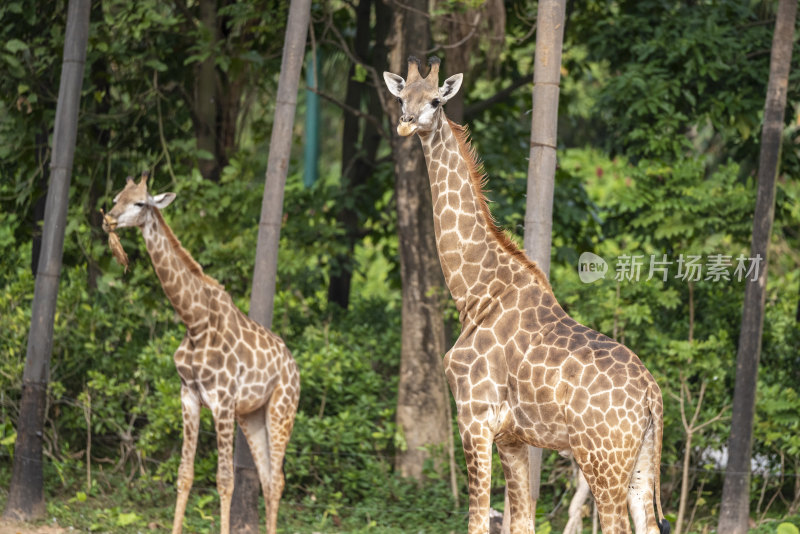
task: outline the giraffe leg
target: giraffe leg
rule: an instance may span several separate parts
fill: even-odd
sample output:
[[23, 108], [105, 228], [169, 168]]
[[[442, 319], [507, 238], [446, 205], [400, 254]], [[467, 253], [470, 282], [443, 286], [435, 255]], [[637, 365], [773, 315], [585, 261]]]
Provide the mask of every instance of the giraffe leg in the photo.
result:
[[627, 494], [627, 487], [613, 479], [605, 475], [601, 475], [588, 482], [594, 496], [601, 528], [603, 534], [631, 534], [630, 522], [628, 517]]
[[233, 464], [234, 420], [234, 411], [232, 405], [224, 405], [213, 409], [217, 438], [218, 454], [217, 487], [220, 499], [220, 534], [230, 534], [230, 509], [234, 483]]
[[196, 392], [184, 384], [181, 388], [181, 396], [183, 427], [183, 438], [181, 458], [177, 481], [178, 493], [172, 530], [172, 534], [181, 534], [183, 520], [190, 490], [193, 482], [194, 472], [194, 462], [199, 428], [200, 414], [200, 401]]
[[535, 512], [532, 508], [530, 485], [529, 445], [518, 441], [501, 441], [496, 442], [503, 467], [506, 480], [510, 510], [510, 534], [533, 534]]
[[[572, 450], [575, 460], [583, 474], [595, 500], [599, 521], [603, 534], [631, 534], [630, 523], [628, 515], [627, 496], [628, 473], [633, 469], [633, 459], [621, 466], [617, 466], [612, 470], [603, 455], [596, 452], [588, 453], [584, 450], [573, 447]], [[601, 471], [600, 466], [606, 467]]]
[[596, 499], [598, 514], [602, 532], [610, 534], [631, 534], [627, 505], [623, 491], [615, 491], [612, 498], [608, 498]]
[[630, 479], [628, 493], [628, 505], [633, 519], [635, 534], [659, 534], [659, 527], [655, 515], [653, 500], [655, 472], [654, 457], [654, 429], [651, 424], [645, 432], [640, 450], [636, 460], [634, 469]]
[[461, 434], [468, 474], [469, 498], [469, 521], [468, 534], [487, 534], [489, 530], [490, 516], [489, 518], [491, 479], [492, 440], [488, 428], [478, 422], [473, 422], [470, 426], [461, 429]]
[[292, 432], [298, 401], [298, 395], [294, 393], [299, 391], [299, 387], [294, 387], [291, 392], [279, 385], [272, 395], [267, 408], [267, 429], [269, 452], [269, 469], [271, 476], [269, 491], [264, 487], [267, 521], [267, 534], [276, 534], [279, 503], [285, 484], [283, 469], [283, 462], [287, 445]]

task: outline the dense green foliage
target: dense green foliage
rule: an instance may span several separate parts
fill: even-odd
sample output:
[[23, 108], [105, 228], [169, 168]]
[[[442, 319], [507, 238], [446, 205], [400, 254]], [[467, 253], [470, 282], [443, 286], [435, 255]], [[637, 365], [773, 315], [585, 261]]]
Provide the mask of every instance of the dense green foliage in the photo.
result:
[[[170, 525], [181, 438], [179, 384], [171, 359], [184, 331], [163, 294], [137, 230], [120, 233], [132, 265], [127, 273], [113, 262], [95, 217], [128, 175], [153, 167], [155, 188], [178, 193], [164, 215], [183, 244], [247, 312], [285, 10], [285, 2], [228, 3], [222, 10], [229, 33], [217, 44], [191, 23], [195, 3], [103, 0], [94, 7], [54, 339], [45, 439], [45, 466], [50, 516], [82, 530], [129, 532]], [[636, 351], [661, 384], [666, 407], [662, 491], [666, 512], [675, 516], [686, 437], [680, 406], [690, 418], [701, 390], [705, 391], [697, 422], [723, 417], [692, 437], [690, 500], [693, 533], [715, 525], [723, 472], [716, 454], [725, 446], [744, 284], [736, 275], [737, 257], [749, 255], [759, 135], [774, 14], [771, 2], [595, 1], [569, 4], [560, 117], [560, 159], [555, 192], [552, 286], [563, 307], [579, 321], [622, 341]], [[287, 184], [273, 329], [286, 340], [302, 371], [301, 403], [285, 466], [287, 484], [278, 524], [286, 531], [462, 532], [466, 524], [466, 476], [455, 430], [460, 503], [453, 502], [446, 473], [431, 466], [423, 488], [393, 475], [393, 454], [405, 444], [394, 423], [400, 347], [400, 283], [391, 168], [384, 159], [356, 200], [340, 190], [340, 111], [330, 104], [324, 111], [321, 178], [311, 189], [302, 185], [302, 162], [293, 159]], [[34, 283], [31, 267], [47, 175], [47, 144], [55, 107], [66, 4], [19, 0], [0, 5], [0, 258], [0, 504], [8, 485]], [[778, 183], [755, 431], [752, 515], [755, 520], [782, 518], [799, 525], [800, 487], [800, 328], [797, 321], [800, 251], [799, 46], [795, 48], [782, 166]], [[492, 208], [500, 225], [521, 238], [528, 150], [530, 91], [521, 89], [470, 119], [473, 141], [486, 166]], [[213, 54], [220, 70], [244, 84], [237, 145], [216, 182], [200, 175], [192, 111], [192, 86], [197, 65]], [[482, 43], [465, 80], [466, 103], [481, 102], [530, 70], [534, 51], [528, 3], [508, 2], [505, 46], [489, 74]], [[346, 201], [358, 206], [365, 237], [355, 251], [357, 267], [348, 311], [326, 305], [330, 265], [343, 249], [337, 211]], [[193, 492], [186, 519], [189, 532], [208, 532], [217, 513], [215, 440], [210, 414], [204, 412]], [[559, 531], [573, 486], [569, 462], [548, 453], [536, 532]], [[315, 33], [328, 36], [333, 23], [346, 43], [352, 36], [355, 15], [349, 3], [314, 2]], [[341, 96], [346, 56], [322, 38], [325, 47], [322, 86], [329, 94]], [[592, 252], [609, 262], [605, 279], [583, 284], [576, 266], [583, 252]], [[502, 509], [502, 471], [495, 461], [493, 507]], [[691, 255], [704, 270], [696, 281], [682, 274]], [[708, 267], [721, 261], [729, 277], [714, 277]], [[780, 532], [776, 523], [763, 523], [756, 532]], [[649, 270], [655, 261], [667, 261], [667, 272]], [[299, 155], [304, 133], [297, 127], [294, 140]], [[641, 260], [639, 277], [628, 267]]]

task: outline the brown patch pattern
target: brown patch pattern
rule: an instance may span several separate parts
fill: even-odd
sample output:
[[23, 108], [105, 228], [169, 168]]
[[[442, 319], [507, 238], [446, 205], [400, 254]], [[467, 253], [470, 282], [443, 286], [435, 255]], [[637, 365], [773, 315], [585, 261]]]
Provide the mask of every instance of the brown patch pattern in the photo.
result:
[[470, 511], [469, 534], [486, 534], [489, 526], [489, 500], [492, 442], [496, 443], [502, 460], [509, 491], [512, 533], [533, 533], [533, 519], [529, 489], [528, 445], [558, 450], [562, 454], [574, 456], [597, 502], [602, 529], [606, 534], [630, 532], [629, 505], [637, 533], [658, 534], [658, 528], [652, 504], [655, 491], [657, 513], [661, 519], [659, 474], [663, 409], [660, 388], [639, 359], [628, 348], [576, 322], [561, 309], [542, 271], [496, 226], [491, 216], [483, 190], [485, 175], [469, 143], [466, 129], [447, 120], [439, 106], [431, 121], [430, 104], [439, 98], [438, 80], [432, 76], [422, 79], [416, 74], [400, 95], [405, 115], [401, 120], [414, 124], [426, 158], [430, 180], [437, 247], [445, 280], [459, 311], [462, 333], [444, 359], [445, 372], [457, 404], [459, 425], [469, 476]]
[[233, 447], [236, 421], [246, 437], [258, 471], [267, 511], [267, 533], [276, 532], [278, 506], [284, 485], [282, 462], [294, 422], [300, 391], [298, 367], [281, 339], [242, 313], [221, 285], [203, 272], [202, 268], [181, 245], [148, 195], [144, 178], [138, 185], [130, 181], [115, 200], [115, 205], [109, 214], [110, 226], [140, 226], [154, 267], [165, 293], [187, 328], [185, 337], [173, 357], [181, 382], [181, 399], [184, 437], [177, 483], [178, 495], [172, 533], [180, 533], [194, 473], [194, 456], [198, 436], [201, 405], [208, 407], [213, 414], [217, 436], [218, 452], [217, 485], [221, 503], [221, 533], [229, 534], [231, 497], [233, 490]]

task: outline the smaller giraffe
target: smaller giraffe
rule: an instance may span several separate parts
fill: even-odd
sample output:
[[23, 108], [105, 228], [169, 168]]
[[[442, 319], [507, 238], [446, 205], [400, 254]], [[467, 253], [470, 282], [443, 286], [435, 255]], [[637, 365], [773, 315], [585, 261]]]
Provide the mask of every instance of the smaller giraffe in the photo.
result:
[[282, 464], [295, 419], [300, 390], [297, 366], [283, 340], [243, 314], [218, 282], [203, 273], [202, 268], [181, 245], [159, 212], [174, 200], [175, 193], [164, 193], [152, 196], [148, 193], [145, 172], [138, 184], [129, 176], [125, 187], [114, 199], [114, 206], [104, 218], [103, 229], [110, 234], [119, 228], [135, 226], [140, 228], [157, 275], [168, 298], [187, 328], [185, 336], [173, 357], [180, 378], [183, 427], [183, 445], [177, 483], [178, 493], [172, 532], [180, 534], [189, 493], [194, 477], [194, 461], [200, 421], [200, 408], [204, 405], [212, 411], [217, 436], [218, 452], [217, 484], [221, 507], [221, 534], [230, 532], [230, 508], [233, 489], [233, 448], [235, 421], [239, 424], [246, 438], [256, 465], [265, 500], [268, 533], [275, 533], [279, 501], [284, 487]]

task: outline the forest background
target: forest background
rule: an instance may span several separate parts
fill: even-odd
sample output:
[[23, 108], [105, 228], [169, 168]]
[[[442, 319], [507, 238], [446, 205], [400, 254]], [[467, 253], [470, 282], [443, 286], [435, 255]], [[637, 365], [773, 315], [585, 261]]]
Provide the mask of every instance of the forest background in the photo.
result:
[[[127, 175], [152, 170], [151, 188], [179, 195], [165, 215], [181, 242], [246, 312], [288, 4], [282, 1], [94, 1], [53, 346], [45, 435], [45, 474], [48, 518], [83, 531], [136, 532], [169, 526], [181, 443], [179, 384], [171, 358], [184, 330], [162, 293], [137, 232], [121, 233], [132, 267], [127, 273], [113, 262], [100, 228], [99, 207], [107, 208]], [[682, 488], [688, 499], [684, 531], [713, 531], [718, 516], [745, 281], [736, 273], [737, 257], [749, 255], [759, 141], [776, 7], [773, 1], [602, 1], [568, 2], [559, 111], [559, 162], [555, 185], [551, 279], [556, 297], [574, 318], [629, 345], [642, 359], [662, 386], [666, 408], [662, 481], [663, 506], [674, 523]], [[285, 465], [287, 483], [278, 523], [284, 532], [459, 532], [466, 527], [466, 478], [456, 425], [450, 425], [456, 460], [451, 474], [445, 445], [413, 455], [409, 478], [407, 434], [397, 417], [403, 299], [399, 253], [398, 196], [390, 135], [389, 105], [375, 89], [399, 38], [389, 21], [412, 3], [333, 0], [313, 2], [306, 84], [316, 90], [300, 92], [284, 206], [273, 329], [285, 339], [301, 369], [303, 395]], [[43, 212], [66, 14], [66, 1], [9, 0], [0, 7], [0, 256], [0, 505], [7, 497]], [[536, 6], [528, 1], [422, 1], [430, 45], [417, 55], [440, 55], [444, 73], [465, 72], [462, 99], [448, 103], [447, 115], [470, 126], [473, 142], [486, 167], [492, 210], [499, 224], [520, 240], [524, 218]], [[773, 229], [754, 439], [751, 515], [755, 532], [775, 532], [778, 518], [800, 526], [800, 184], [800, 53], [795, 39]], [[210, 414], [205, 413], [186, 528], [192, 532], [213, 531], [217, 510], [215, 441]], [[575, 483], [569, 461], [546, 452], [536, 532], [560, 531]], [[580, 281], [577, 258], [588, 251], [609, 261], [609, 275], [590, 284]], [[441, 294], [442, 315], [448, 337], [458, 336], [455, 311]], [[493, 508], [503, 508], [503, 475], [495, 462]], [[702, 272], [696, 280], [680, 262], [696, 256]], [[643, 263], [639, 276], [629, 267], [637, 255]]]

